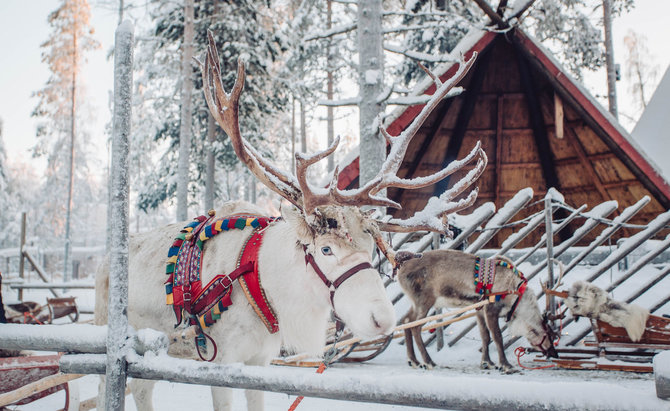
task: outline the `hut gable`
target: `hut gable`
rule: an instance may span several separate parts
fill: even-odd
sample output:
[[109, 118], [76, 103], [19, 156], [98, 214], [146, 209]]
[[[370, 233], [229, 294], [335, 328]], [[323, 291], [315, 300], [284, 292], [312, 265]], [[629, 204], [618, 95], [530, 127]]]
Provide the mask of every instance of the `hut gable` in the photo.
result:
[[[412, 141], [399, 173], [400, 177], [410, 178], [434, 173], [451, 161], [465, 156], [479, 140], [490, 159], [488, 166], [478, 183], [480, 191], [476, 206], [489, 201], [500, 207], [522, 188], [531, 187], [538, 198], [543, 197], [549, 188], [554, 187], [564, 195], [566, 203], [575, 206], [587, 204], [591, 207], [608, 200], [617, 200], [621, 209], [633, 204], [647, 194], [653, 201], [636, 217], [638, 222], [644, 222], [670, 207], [670, 186], [616, 120], [578, 83], [572, 79], [554, 58], [533, 39], [517, 27], [505, 33], [482, 31], [470, 33], [454, 52], [468, 57], [475, 51], [479, 52], [478, 60], [460, 84], [465, 90], [460, 96], [444, 100], [433, 112]], [[441, 193], [450, 186], [450, 179], [445, 179], [439, 184], [419, 190], [389, 190], [389, 196], [404, 207], [397, 214], [404, 217], [423, 207], [430, 196]], [[421, 107], [413, 106], [393, 111], [387, 130], [396, 136], [409, 124]], [[357, 185], [358, 164], [355, 158], [341, 173], [338, 186], [352, 188]], [[455, 65], [445, 65], [441, 70], [443, 79], [448, 78], [455, 69]], [[418, 85], [418, 93], [433, 93], [428, 81]]]

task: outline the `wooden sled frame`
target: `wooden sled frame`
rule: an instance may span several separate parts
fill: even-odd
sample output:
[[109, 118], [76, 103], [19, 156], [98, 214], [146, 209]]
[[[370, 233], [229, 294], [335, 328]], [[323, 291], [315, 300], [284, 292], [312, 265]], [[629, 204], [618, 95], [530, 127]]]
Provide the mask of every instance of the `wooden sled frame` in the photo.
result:
[[[640, 340], [636, 342], [632, 341], [623, 327], [615, 327], [608, 323], [595, 319], [590, 319], [593, 333], [595, 340], [584, 340], [585, 348], [556, 347], [561, 358], [547, 360], [538, 356], [533, 361], [545, 363], [551, 363], [560, 368], [588, 370], [606, 370], [649, 373], [653, 372], [652, 360], [654, 355], [660, 351], [670, 349], [670, 318], [653, 315], [649, 315], [645, 326], [645, 330]], [[567, 292], [544, 289], [548, 295], [553, 295], [563, 298], [567, 298]], [[533, 349], [526, 349], [527, 352], [538, 352]]]
[[60, 297], [56, 298], [47, 298], [47, 302], [44, 306], [32, 301], [27, 301], [16, 304], [10, 304], [7, 306], [19, 314], [7, 317], [8, 323], [33, 324], [50, 324], [56, 319], [68, 316], [72, 322], [77, 322], [79, 318], [79, 311], [75, 301], [75, 297]]
[[84, 375], [78, 374], [59, 374], [59, 363], [60, 355], [40, 355], [36, 356], [12, 357], [0, 358], [0, 408], [10, 405], [22, 405], [27, 404], [62, 390], [65, 392], [65, 404], [64, 411], [79, 410], [79, 399], [77, 385], [72, 381]]

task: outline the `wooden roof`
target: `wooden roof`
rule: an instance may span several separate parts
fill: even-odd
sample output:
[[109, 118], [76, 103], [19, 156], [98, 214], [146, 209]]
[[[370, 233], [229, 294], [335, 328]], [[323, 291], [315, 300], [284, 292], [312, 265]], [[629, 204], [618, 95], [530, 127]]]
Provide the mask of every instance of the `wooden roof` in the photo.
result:
[[[505, 34], [483, 31], [467, 37], [465, 50], [458, 50], [468, 57], [475, 51], [479, 52], [478, 60], [460, 84], [465, 90], [461, 95], [443, 101], [426, 121], [411, 143], [399, 172], [400, 177], [415, 177], [434, 173], [454, 159], [465, 157], [479, 139], [489, 158], [488, 166], [478, 182], [480, 193], [476, 205], [492, 200], [499, 208], [520, 189], [531, 186], [538, 198], [542, 198], [550, 187], [556, 187], [565, 197], [566, 203], [575, 207], [585, 204], [594, 206], [607, 200], [618, 200], [620, 210], [647, 195], [653, 199], [631, 223], [645, 223], [654, 216], [670, 207], [670, 186], [615, 119], [573, 79], [548, 52], [519, 29], [515, 28]], [[389, 197], [400, 203], [404, 208], [395, 215], [406, 216], [423, 207], [431, 196], [441, 193], [460, 176], [455, 176], [436, 185], [417, 190], [389, 189]], [[420, 110], [420, 106], [411, 106], [395, 113], [395, 119], [387, 128], [395, 136], [406, 127]], [[352, 188], [358, 185], [358, 158], [341, 171], [338, 186]], [[444, 68], [443, 81], [456, 71], [454, 66]], [[424, 90], [431, 95], [433, 86]]]

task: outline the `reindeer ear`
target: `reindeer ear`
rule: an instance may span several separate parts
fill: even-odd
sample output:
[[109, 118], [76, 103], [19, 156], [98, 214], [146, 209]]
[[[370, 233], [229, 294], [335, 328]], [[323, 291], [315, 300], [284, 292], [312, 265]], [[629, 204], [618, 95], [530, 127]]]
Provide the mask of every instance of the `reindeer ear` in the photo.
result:
[[301, 211], [292, 206], [283, 206], [281, 210], [282, 216], [295, 230], [299, 241], [304, 244], [311, 242], [314, 238], [314, 234], [313, 230], [307, 222]]

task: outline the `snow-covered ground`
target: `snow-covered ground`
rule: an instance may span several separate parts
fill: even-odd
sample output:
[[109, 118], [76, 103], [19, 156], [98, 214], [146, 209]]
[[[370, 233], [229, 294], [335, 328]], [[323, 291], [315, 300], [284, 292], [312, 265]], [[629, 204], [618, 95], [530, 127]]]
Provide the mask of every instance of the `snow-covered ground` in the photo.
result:
[[[374, 360], [361, 364], [336, 364], [324, 373], [340, 374], [350, 372], [368, 378], [397, 377], [413, 381], [424, 381], [427, 387], [444, 381], [444, 390], [467, 396], [474, 392], [507, 394], [511, 391], [521, 399], [541, 399], [549, 408], [553, 405], [563, 408], [573, 405], [579, 410], [587, 397], [603, 409], [670, 410], [670, 402], [657, 399], [653, 375], [602, 371], [578, 371], [554, 369], [524, 370], [514, 375], [503, 375], [495, 370], [482, 371], [478, 367], [480, 354], [478, 332], [476, 328], [456, 344], [437, 352], [434, 344], [428, 349], [438, 367], [432, 370], [412, 369], [406, 365], [405, 348], [396, 339], [387, 350]], [[212, 410], [209, 387], [173, 383], [162, 381], [157, 383], [154, 393], [154, 401], [156, 410]], [[418, 408], [310, 398], [305, 398], [297, 410], [413, 410]], [[624, 300], [658, 272], [658, 268], [650, 265], [618, 287], [613, 298]], [[634, 302], [648, 308], [667, 298], [670, 288], [670, 278], [666, 277]], [[62, 408], [64, 399], [62, 392], [24, 406], [9, 408], [19, 410], [45, 410]], [[277, 393], [266, 393], [265, 402], [267, 411], [287, 410], [296, 397]], [[97, 376], [88, 376], [78, 380], [81, 400], [93, 397], [97, 390]], [[94, 302], [92, 290], [72, 290], [81, 306], [91, 310]], [[562, 330], [564, 340], [590, 327], [586, 321], [572, 322]], [[565, 277], [566, 289], [572, 282], [589, 277], [589, 267], [580, 267]], [[615, 268], [594, 282], [603, 288], [618, 279], [622, 272]], [[49, 293], [45, 290], [26, 291], [26, 299], [42, 302]], [[245, 398], [242, 391], [236, 389], [234, 396], [236, 410], [245, 410]], [[447, 329], [446, 339], [458, 334], [467, 323], [461, 322]], [[405, 313], [408, 303], [402, 299], [398, 305], [399, 316]], [[507, 350], [508, 359], [516, 366], [517, 360], [513, 353], [514, 346]], [[125, 409], [135, 410], [133, 398], [128, 395]], [[521, 358], [525, 365], [534, 366], [531, 355]], [[657, 314], [670, 313], [670, 304], [665, 304]], [[389, 293], [392, 297], [398, 292], [397, 285], [390, 285]], [[300, 369], [296, 372], [314, 373], [314, 369]], [[515, 346], [527, 344], [522, 338]], [[521, 265], [521, 270], [530, 270], [530, 266]], [[533, 280], [531, 286], [538, 287], [537, 280]], [[493, 347], [492, 358], [496, 360], [497, 356]]]

